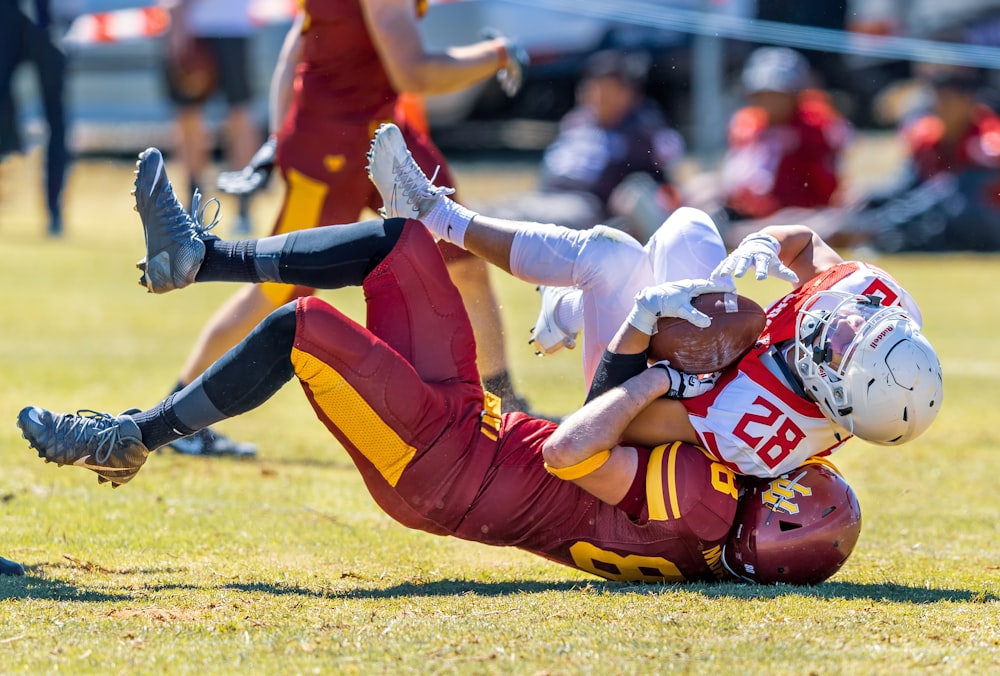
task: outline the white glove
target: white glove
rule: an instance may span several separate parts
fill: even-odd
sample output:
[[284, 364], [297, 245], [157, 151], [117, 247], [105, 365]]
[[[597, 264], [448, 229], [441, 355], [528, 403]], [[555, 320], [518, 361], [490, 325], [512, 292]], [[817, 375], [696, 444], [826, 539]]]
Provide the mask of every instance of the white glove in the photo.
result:
[[650, 368], [656, 367], [666, 370], [670, 378], [670, 388], [664, 396], [670, 399], [687, 399], [699, 396], [712, 390], [721, 372], [700, 376], [681, 372], [669, 366], [669, 362], [665, 360], [653, 363]]
[[498, 39], [502, 41], [507, 54], [507, 63], [505, 67], [498, 71], [496, 77], [504, 93], [509, 97], [514, 97], [519, 91], [523, 83], [525, 69], [529, 63], [529, 56], [519, 42], [505, 36], [495, 29], [491, 28], [484, 28], [481, 34], [484, 39]]
[[681, 318], [700, 328], [707, 328], [711, 323], [710, 317], [694, 308], [691, 302], [692, 298], [706, 293], [717, 292], [732, 292], [733, 285], [722, 280], [718, 281], [702, 280], [684, 280], [676, 282], [671, 282], [645, 288], [636, 295], [634, 306], [628, 318], [628, 323], [641, 332], [651, 336], [655, 332], [657, 320], [662, 317], [676, 317]]
[[779, 254], [781, 244], [774, 237], [759, 233], [746, 236], [741, 242], [716, 268], [709, 277], [714, 280], [723, 277], [742, 277], [752, 265], [755, 270], [755, 277], [757, 281], [765, 279], [771, 274], [792, 283], [799, 282], [797, 275], [781, 262]]

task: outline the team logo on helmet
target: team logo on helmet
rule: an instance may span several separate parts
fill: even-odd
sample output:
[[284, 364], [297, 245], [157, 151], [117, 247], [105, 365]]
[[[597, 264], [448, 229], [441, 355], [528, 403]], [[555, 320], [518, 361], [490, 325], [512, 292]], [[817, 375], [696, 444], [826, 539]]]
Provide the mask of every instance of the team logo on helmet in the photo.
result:
[[798, 496], [807, 497], [812, 495], [812, 489], [800, 483], [800, 481], [806, 473], [802, 472], [793, 478], [781, 477], [773, 480], [769, 483], [768, 488], [761, 493], [762, 503], [775, 512], [783, 512], [789, 514], [797, 514], [800, 510], [795, 501]]

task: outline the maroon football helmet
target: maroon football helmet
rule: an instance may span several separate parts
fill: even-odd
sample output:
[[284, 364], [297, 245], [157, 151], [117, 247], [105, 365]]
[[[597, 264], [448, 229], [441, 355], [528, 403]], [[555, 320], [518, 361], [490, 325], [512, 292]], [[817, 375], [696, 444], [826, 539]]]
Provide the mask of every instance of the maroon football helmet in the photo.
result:
[[829, 463], [820, 461], [808, 463], [775, 479], [748, 482], [741, 497], [733, 527], [723, 550], [723, 563], [730, 573], [748, 582], [770, 584], [781, 582], [800, 585], [818, 584], [838, 571], [852, 552], [861, 530], [861, 512], [855, 493]]

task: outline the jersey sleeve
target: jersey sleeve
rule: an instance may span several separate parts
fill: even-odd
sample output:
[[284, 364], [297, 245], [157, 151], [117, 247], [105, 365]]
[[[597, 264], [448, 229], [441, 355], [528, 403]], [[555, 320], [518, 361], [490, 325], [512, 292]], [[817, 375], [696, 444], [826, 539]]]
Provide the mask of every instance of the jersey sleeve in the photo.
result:
[[703, 541], [713, 541], [725, 537], [735, 516], [741, 478], [730, 469], [699, 447], [680, 442], [655, 447], [650, 453], [645, 473], [645, 494], [646, 504], [641, 517], [643, 521], [673, 522], [678, 528]]

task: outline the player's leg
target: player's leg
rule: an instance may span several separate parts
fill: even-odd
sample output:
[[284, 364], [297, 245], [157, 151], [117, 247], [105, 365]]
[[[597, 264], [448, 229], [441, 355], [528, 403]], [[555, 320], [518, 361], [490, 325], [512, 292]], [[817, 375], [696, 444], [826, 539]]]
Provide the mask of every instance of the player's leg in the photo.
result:
[[62, 211], [62, 196], [69, 159], [64, 96], [66, 72], [66, 58], [62, 51], [54, 44], [47, 31], [33, 22], [26, 22], [25, 28], [30, 34], [24, 37], [24, 44], [28, 50], [27, 56], [36, 66], [48, 132], [45, 157], [45, 196], [49, 217], [48, 232], [49, 236], [61, 236], [63, 228]]
[[[504, 329], [498, 304], [490, 280], [488, 267], [484, 261], [467, 251], [443, 241], [439, 246], [446, 262], [451, 279], [460, 292], [471, 322], [478, 350], [477, 361], [485, 388], [501, 397], [505, 411], [529, 411], [529, 404], [515, 392], [508, 366]], [[424, 131], [403, 121], [399, 127], [417, 166], [434, 171], [443, 185], [454, 186], [454, 181], [445, 158]], [[380, 196], [373, 190], [378, 207], [383, 201]]]
[[[397, 219], [387, 224], [400, 230], [397, 246], [363, 277], [371, 324], [378, 327], [392, 345], [317, 298], [304, 298], [277, 310], [226, 355], [186, 387], [148, 410], [122, 414], [62, 415], [34, 407], [25, 408], [18, 417], [19, 428], [40, 455], [50, 462], [82, 465], [98, 473], [101, 480], [120, 484], [132, 480], [153, 448], [259, 406], [296, 375], [319, 417], [347, 448], [378, 503], [403, 524], [433, 532], [450, 532], [460, 521], [490, 465], [493, 454], [469, 454], [476, 427], [483, 426], [484, 395], [478, 381], [468, 319], [429, 234], [417, 223]], [[350, 228], [329, 228], [331, 232], [344, 232]]]
[[[368, 140], [362, 138], [354, 145], [350, 139], [360, 136], [354, 124], [345, 134], [341, 124], [316, 133], [320, 136], [342, 139], [335, 147], [343, 151], [338, 153], [329, 143], [318, 148], [314, 141], [317, 136], [302, 128], [280, 137], [276, 160], [285, 183], [284, 198], [271, 234], [282, 234], [330, 223], [354, 222], [366, 203], [370, 185], [365, 175], [363, 152]], [[182, 368], [174, 392], [189, 383], [242, 338], [271, 311], [297, 298], [314, 293], [311, 287], [269, 282], [244, 286], [210, 317]], [[196, 434], [177, 441], [170, 446], [178, 452], [194, 455], [250, 455], [257, 451], [252, 443], [236, 441], [212, 429], [205, 429]], [[357, 156], [353, 163], [347, 158]]]
[[688, 279], [706, 279], [727, 254], [723, 240], [714, 222], [706, 212], [690, 207], [681, 207], [672, 213], [650, 239], [645, 246], [652, 265], [654, 279], [657, 284]]
[[474, 438], [491, 447], [496, 435], [497, 410], [491, 406], [479, 383], [472, 330], [461, 299], [428, 232], [417, 222], [394, 220], [389, 225], [404, 223], [398, 243], [363, 280], [369, 330], [364, 330], [318, 299], [300, 300], [300, 318], [293, 363], [316, 413], [349, 452], [376, 500], [390, 515], [407, 525], [438, 533], [451, 531], [460, 523], [492, 462], [493, 453], [474, 453]]
[[398, 129], [387, 124], [377, 131], [369, 156], [369, 174], [384, 199], [387, 211], [392, 215], [404, 214], [421, 220], [436, 236], [467, 249], [498, 267], [532, 283], [559, 286], [579, 286], [587, 292], [584, 310], [585, 340], [584, 356], [585, 372], [589, 381], [605, 346], [626, 316], [636, 292], [651, 282], [652, 274], [648, 259], [641, 245], [625, 233], [601, 226], [585, 231], [578, 231], [553, 225], [510, 221], [477, 214], [446, 198], [449, 190], [433, 186], [414, 161]]
[[[242, 167], [247, 164], [260, 144], [260, 134], [251, 111], [252, 95], [250, 85], [249, 38], [241, 36], [215, 38], [214, 46], [219, 68], [219, 88], [225, 97], [228, 109], [224, 129], [225, 146], [227, 162], [233, 167]], [[246, 236], [252, 232], [249, 210], [250, 196], [240, 196], [238, 201], [239, 209], [235, 232]]]
[[294, 341], [296, 324], [293, 304], [274, 312], [242, 341], [189, 385], [147, 410], [131, 409], [118, 416], [90, 411], [73, 414], [59, 414], [32, 405], [21, 410], [17, 421], [23, 436], [43, 459], [61, 465], [79, 465], [97, 472], [100, 482], [110, 481], [116, 486], [130, 481], [143, 465], [149, 452], [215, 423], [255, 408], [272, 396], [294, 375], [289, 357]]

